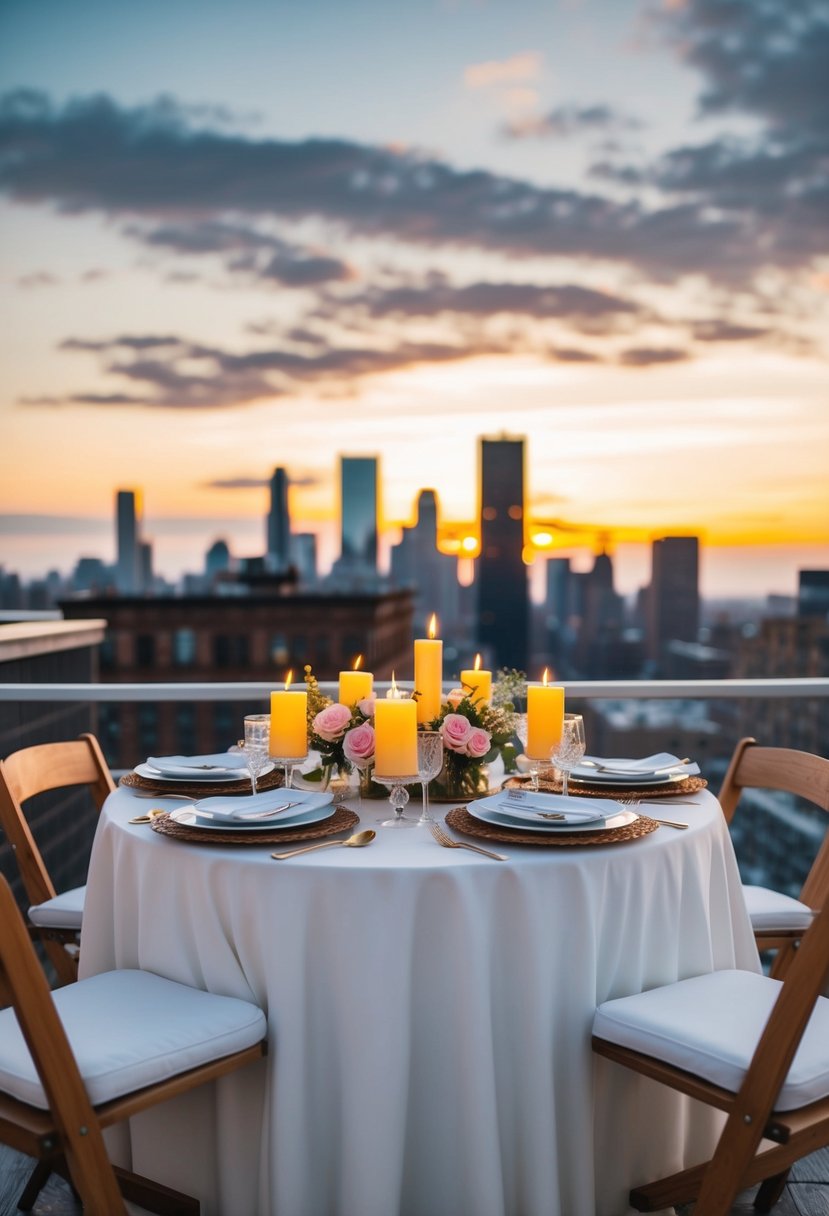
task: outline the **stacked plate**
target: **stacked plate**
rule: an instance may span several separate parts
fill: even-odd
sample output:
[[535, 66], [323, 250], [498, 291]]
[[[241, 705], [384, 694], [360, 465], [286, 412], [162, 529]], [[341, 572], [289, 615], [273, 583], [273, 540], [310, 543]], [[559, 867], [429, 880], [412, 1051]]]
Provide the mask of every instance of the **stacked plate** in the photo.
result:
[[283, 788], [246, 797], [230, 796], [207, 797], [171, 812], [171, 819], [180, 824], [211, 830], [249, 832], [266, 831], [272, 833], [275, 829], [304, 827], [324, 820], [334, 815], [333, 793], [312, 793], [301, 790]]
[[466, 809], [473, 817], [493, 826], [553, 834], [564, 833], [600, 831], [624, 827], [636, 821], [639, 815], [611, 799], [559, 795], [537, 791], [512, 789], [469, 803]]
[[700, 773], [699, 765], [684, 761], [669, 753], [659, 753], [641, 759], [609, 758], [585, 756], [580, 764], [573, 769], [569, 779], [574, 783], [582, 783], [595, 787], [604, 785], [615, 788], [647, 788], [670, 785]]
[[[135, 773], [142, 777], [157, 781], [184, 782], [190, 784], [194, 782], [219, 783], [249, 779], [246, 758], [242, 752], [226, 752], [209, 755], [149, 757], [146, 762], [135, 767]], [[271, 772], [275, 765], [269, 761], [260, 775]]]

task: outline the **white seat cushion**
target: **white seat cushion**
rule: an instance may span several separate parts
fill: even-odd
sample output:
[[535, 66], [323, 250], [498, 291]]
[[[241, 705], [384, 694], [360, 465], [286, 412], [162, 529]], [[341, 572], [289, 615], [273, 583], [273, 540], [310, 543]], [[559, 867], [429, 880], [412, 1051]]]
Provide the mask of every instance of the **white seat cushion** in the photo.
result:
[[789, 896], [764, 887], [743, 885], [743, 892], [753, 928], [756, 931], [793, 930], [807, 930], [811, 924], [815, 914], [808, 906]]
[[[253, 1045], [266, 1037], [266, 1020], [260, 1008], [244, 1000], [207, 993], [143, 971], [125, 970], [104, 973], [61, 988], [51, 994], [71, 1045], [92, 1104], [97, 1105], [189, 1069]], [[48, 1102], [12, 1008], [0, 1011], [0, 1090], [40, 1109], [48, 1109]]]
[[30, 923], [41, 928], [81, 929], [86, 888], [85, 886], [72, 889], [42, 903], [29, 908], [28, 915]]
[[[776, 980], [750, 972], [727, 970], [696, 977], [638, 994], [602, 1003], [596, 1013], [592, 1032], [597, 1037], [656, 1058], [694, 1074], [734, 1093], [738, 1090], [782, 984]], [[829, 1095], [829, 999], [820, 996], [774, 1109], [780, 1111], [791, 1110]]]

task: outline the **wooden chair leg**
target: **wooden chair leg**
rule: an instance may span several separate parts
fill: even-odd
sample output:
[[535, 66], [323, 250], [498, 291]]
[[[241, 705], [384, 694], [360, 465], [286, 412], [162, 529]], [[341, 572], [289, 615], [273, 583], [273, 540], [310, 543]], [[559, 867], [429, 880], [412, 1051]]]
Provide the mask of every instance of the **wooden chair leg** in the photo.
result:
[[126, 1200], [160, 1216], [200, 1216], [200, 1204], [198, 1200], [141, 1176], [132, 1173], [120, 1167], [114, 1167], [121, 1193]]
[[783, 1193], [790, 1171], [787, 1169], [782, 1172], [766, 1179], [762, 1183], [754, 1200], [753, 1206], [758, 1212], [768, 1213], [779, 1199]]
[[38, 1161], [35, 1166], [17, 1204], [19, 1210], [28, 1212], [33, 1208], [40, 1192], [45, 1185], [52, 1173], [51, 1165], [45, 1161]]

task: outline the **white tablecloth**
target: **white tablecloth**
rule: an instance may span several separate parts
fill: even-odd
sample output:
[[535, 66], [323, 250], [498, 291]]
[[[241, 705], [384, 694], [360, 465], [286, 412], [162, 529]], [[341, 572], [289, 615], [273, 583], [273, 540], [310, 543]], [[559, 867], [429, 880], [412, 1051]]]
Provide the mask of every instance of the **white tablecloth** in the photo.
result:
[[[498, 846], [511, 860], [501, 863], [438, 846], [426, 830], [379, 830], [375, 844], [363, 850], [334, 849], [280, 863], [269, 859], [270, 847], [238, 848], [178, 843], [126, 819], [152, 805], [119, 788], [103, 809], [91, 862], [83, 935], [82, 975], [117, 967], [141, 967], [208, 990], [253, 999], [267, 1012], [272, 1039], [269, 1060], [217, 1084], [134, 1120], [128, 1132], [133, 1168], [199, 1196], [208, 1216], [621, 1216], [629, 1186], [691, 1163], [709, 1151], [720, 1118], [593, 1055], [589, 1035], [597, 1002], [714, 969], [759, 967], [732, 849], [717, 801], [705, 792], [691, 805], [653, 811], [692, 823], [688, 832], [665, 827], [637, 842], [584, 849]], [[360, 813], [369, 826], [386, 807], [365, 802]]]

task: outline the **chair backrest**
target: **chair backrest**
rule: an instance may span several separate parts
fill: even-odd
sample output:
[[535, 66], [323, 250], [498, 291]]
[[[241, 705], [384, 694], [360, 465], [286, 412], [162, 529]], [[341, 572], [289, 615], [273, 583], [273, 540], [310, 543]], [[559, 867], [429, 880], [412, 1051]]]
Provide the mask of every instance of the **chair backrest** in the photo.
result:
[[[790, 792], [829, 812], [829, 759], [793, 749], [759, 746], [753, 738], [744, 738], [737, 744], [719, 794], [719, 800], [727, 821], [731, 821], [744, 788], [762, 788]], [[828, 832], [799, 895], [804, 904], [817, 908], [829, 900], [829, 834]]]
[[13, 1007], [48, 1100], [61, 1146], [78, 1189], [84, 1194], [99, 1197], [100, 1206], [83, 1209], [95, 1216], [126, 1216], [126, 1209], [106, 1151], [98, 1119], [90, 1103], [70, 1045], [52, 1000], [47, 982], [6, 879], [0, 875], [0, 981]]
[[76, 740], [38, 745], [19, 750], [0, 761], [0, 824], [12, 845], [30, 906], [54, 897], [57, 893], [31, 831], [23, 807], [27, 800], [37, 794], [60, 788], [87, 786], [99, 811], [115, 785], [96, 738], [90, 734], [84, 734]]

